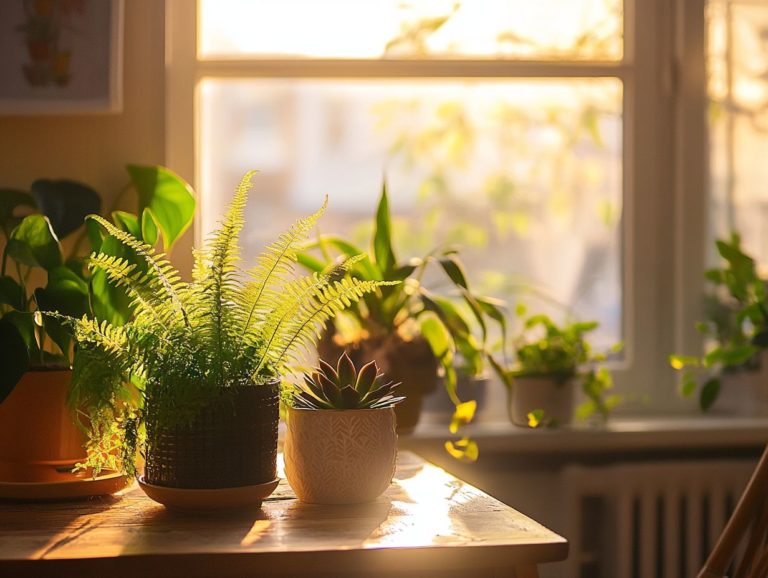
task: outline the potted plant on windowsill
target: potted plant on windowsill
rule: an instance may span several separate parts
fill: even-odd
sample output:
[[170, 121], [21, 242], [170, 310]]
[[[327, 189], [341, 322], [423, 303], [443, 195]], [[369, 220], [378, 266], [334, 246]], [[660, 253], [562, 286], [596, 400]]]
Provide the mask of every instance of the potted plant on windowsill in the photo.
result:
[[[50, 471], [29, 465], [72, 465], [85, 459], [85, 435], [76, 425], [76, 414], [67, 407], [66, 400], [71, 378], [71, 336], [58, 319], [41, 315], [40, 311], [56, 311], [60, 314], [79, 318], [105, 308], [128, 315], [129, 304], [116, 293], [109, 300], [101, 275], [91, 277], [83, 266], [82, 243], [89, 240], [92, 248], [108, 252], [114, 249], [94, 227], [83, 227], [84, 216], [101, 211], [100, 195], [90, 187], [76, 181], [40, 179], [34, 182], [29, 191], [0, 189], [0, 225], [5, 241], [0, 276], [0, 461], [7, 461], [3, 476], [12, 475], [19, 481], [32, 481], [40, 475], [47, 478]], [[164, 167], [129, 165], [130, 183], [115, 200], [115, 207], [125, 192], [135, 190], [139, 199], [139, 215], [115, 210], [110, 213], [118, 227], [142, 222], [148, 241], [154, 245], [160, 232], [167, 248], [171, 246], [191, 222], [196, 202], [188, 184]], [[62, 241], [70, 237], [67, 254], [62, 250]]]
[[[299, 257], [299, 262], [311, 271], [320, 272], [334, 266], [340, 259], [363, 253], [366, 257], [349, 268], [348, 277], [362, 280], [380, 280], [402, 282], [396, 285], [382, 286], [338, 317], [321, 338], [318, 351], [322, 359], [336, 359], [345, 350], [358, 368], [374, 359], [390, 378], [401, 383], [401, 392], [406, 400], [396, 407], [398, 433], [412, 432], [418, 422], [424, 395], [435, 388], [441, 376], [449, 396], [456, 408], [450, 429], [455, 433], [460, 425], [468, 423], [474, 415], [475, 401], [461, 401], [456, 391], [455, 354], [460, 354], [466, 366], [476, 373], [483, 368], [488, 320], [496, 320], [506, 328], [501, 302], [474, 294], [471, 290], [463, 267], [454, 248], [435, 249], [424, 257], [401, 262], [397, 258], [393, 247], [388, 196], [384, 186], [377, 208], [370, 251], [366, 253], [348, 241], [337, 237], [321, 235]], [[467, 313], [452, 300], [428, 290], [422, 282], [426, 269], [434, 266], [440, 268], [466, 307]], [[457, 457], [472, 459], [477, 455], [477, 446], [467, 438], [455, 444], [448, 442], [447, 449]], [[473, 327], [479, 327], [480, 339], [474, 335]]]
[[324, 210], [297, 222], [261, 255], [256, 266], [245, 273], [240, 273], [238, 238], [244, 224], [244, 210], [252, 173], [246, 175], [238, 188], [226, 216], [195, 257], [194, 281], [182, 282], [177, 271], [154, 248], [99, 217], [92, 217], [106, 232], [145, 261], [145, 272], [123, 258], [99, 253], [91, 255], [89, 266], [104, 271], [112, 284], [126, 288], [136, 308], [132, 319], [121, 326], [90, 319], [71, 320], [78, 348], [74, 364], [72, 402], [88, 414], [92, 441], [87, 464], [96, 469], [106, 466], [134, 471], [137, 446], [142, 449], [146, 464], [140, 483], [150, 497], [170, 506], [201, 508], [258, 504], [276, 485], [276, 468], [279, 379], [288, 363], [305, 347], [312, 344], [319, 329], [341, 309], [376, 288], [380, 283], [346, 278], [337, 271], [291, 279], [297, 249]]
[[681, 391], [686, 398], [698, 392], [699, 405], [703, 412], [712, 409], [735, 415], [765, 415], [768, 411], [768, 359], [765, 354], [768, 347], [768, 303], [766, 299], [766, 283], [758, 274], [754, 259], [742, 250], [740, 237], [734, 233], [729, 240], [718, 240], [715, 245], [724, 264], [706, 271], [705, 276], [714, 289], [706, 298], [707, 320], [697, 324], [696, 328], [708, 342], [708, 348], [704, 356], [670, 355], [671, 366], [682, 372]]
[[70, 338], [57, 321], [44, 319], [38, 311], [53, 308], [70, 315], [80, 316], [88, 312], [88, 285], [77, 273], [77, 263], [65, 260], [59, 240], [80, 228], [87, 213], [100, 211], [100, 199], [97, 193], [88, 187], [72, 181], [37, 180], [32, 185], [30, 191], [0, 189], [0, 225], [5, 243], [0, 270], [0, 460], [23, 469], [30, 465], [55, 465], [72, 464], [84, 456], [83, 438], [65, 404], [71, 374], [69, 370]]
[[[574, 414], [574, 402], [576, 386], [580, 386], [587, 399], [575, 411], [577, 417], [584, 418], [596, 415], [605, 421], [611, 409], [619, 402], [619, 397], [608, 393], [613, 386], [610, 370], [600, 364], [606, 360], [606, 355], [594, 353], [585, 335], [598, 327], [597, 322], [573, 322], [559, 326], [546, 315], [533, 315], [522, 321], [523, 329], [512, 341], [514, 364], [510, 369], [493, 359], [492, 363], [502, 381], [508, 387], [508, 408], [510, 419], [515, 425], [523, 427], [555, 426], [571, 424]], [[521, 306], [516, 310], [519, 316], [525, 316], [527, 310]], [[620, 344], [613, 347], [611, 352], [617, 353], [621, 348]]]
[[397, 451], [394, 406], [404, 399], [394, 395], [399, 384], [386, 380], [373, 360], [358, 370], [345, 352], [338, 360], [335, 368], [323, 360], [319, 360], [319, 368], [310, 375], [304, 375], [304, 382], [296, 385], [288, 397], [287, 430], [284, 452], [286, 476], [297, 497], [304, 502], [326, 504], [358, 503], [374, 500], [387, 488], [394, 474]]

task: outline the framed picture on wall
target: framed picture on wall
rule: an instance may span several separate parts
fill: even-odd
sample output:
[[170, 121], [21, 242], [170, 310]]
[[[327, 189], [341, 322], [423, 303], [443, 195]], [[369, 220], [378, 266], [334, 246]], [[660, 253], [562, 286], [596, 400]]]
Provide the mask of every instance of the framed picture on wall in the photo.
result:
[[76, 114], [120, 112], [122, 105], [122, 56], [123, 0], [0, 0], [0, 115]]

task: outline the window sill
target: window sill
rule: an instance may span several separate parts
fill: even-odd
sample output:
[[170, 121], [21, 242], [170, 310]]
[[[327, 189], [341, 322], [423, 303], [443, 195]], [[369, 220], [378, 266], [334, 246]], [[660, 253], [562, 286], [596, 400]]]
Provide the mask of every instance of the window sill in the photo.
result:
[[[763, 448], [768, 440], [768, 418], [751, 418], [704, 416], [691, 416], [667, 417], [613, 417], [606, 426], [592, 427], [579, 425], [548, 430], [519, 429], [508, 422], [496, 421], [474, 424], [466, 430], [468, 435], [477, 441], [483, 453], [571, 455], [608, 454], [627, 452], [710, 451], [714, 450]], [[446, 424], [425, 422], [420, 425], [413, 434], [401, 436], [401, 447], [415, 449], [441, 444], [450, 437]]]

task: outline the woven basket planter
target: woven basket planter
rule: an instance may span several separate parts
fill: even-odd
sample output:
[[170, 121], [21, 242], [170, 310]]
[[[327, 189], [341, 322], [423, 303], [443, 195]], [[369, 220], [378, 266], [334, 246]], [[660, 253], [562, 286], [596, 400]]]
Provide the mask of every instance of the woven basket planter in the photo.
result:
[[221, 395], [204, 407], [191, 423], [173, 427], [164, 427], [153, 419], [151, 402], [148, 403], [145, 481], [156, 486], [191, 489], [213, 489], [255, 485], [270, 482], [276, 478], [277, 438], [279, 414], [279, 381], [261, 385], [234, 386], [222, 389]]

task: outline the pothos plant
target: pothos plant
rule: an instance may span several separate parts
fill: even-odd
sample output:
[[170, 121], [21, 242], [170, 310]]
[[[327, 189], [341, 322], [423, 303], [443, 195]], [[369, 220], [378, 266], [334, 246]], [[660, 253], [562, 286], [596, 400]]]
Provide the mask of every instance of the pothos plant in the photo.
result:
[[696, 328], [708, 342], [708, 348], [704, 356], [671, 355], [669, 361], [674, 369], [682, 371], [681, 391], [684, 396], [692, 396], [698, 390], [699, 406], [706, 412], [720, 395], [722, 374], [732, 371], [757, 369], [760, 363], [759, 352], [768, 347], [768, 308], [765, 281], [759, 276], [754, 259], [743, 251], [739, 234], [733, 234], [729, 240], [718, 240], [715, 245], [723, 264], [705, 271], [705, 278], [712, 284], [712, 289], [706, 297], [705, 305], [708, 318], [696, 324]]
[[79, 229], [88, 213], [100, 211], [100, 196], [90, 187], [73, 181], [40, 179], [32, 183], [29, 191], [14, 189], [0, 189], [0, 223], [4, 244], [0, 269], [0, 403], [7, 397], [27, 370], [51, 367], [67, 367], [69, 362], [70, 337], [56, 320], [42, 319], [39, 310], [53, 309], [79, 316], [88, 312], [88, 285], [80, 273], [80, 266], [74, 254], [65, 258], [60, 241]]
[[[425, 339], [439, 365], [447, 393], [456, 408], [449, 429], [454, 434], [473, 419], [476, 408], [475, 400], [462, 401], [457, 394], [457, 356], [462, 360], [464, 370], [471, 375], [477, 375], [483, 368], [491, 321], [497, 322], [506, 334], [506, 320], [501, 301], [478, 295], [471, 290], [464, 267], [455, 248], [437, 248], [422, 257], [399, 261], [393, 247], [391, 211], [385, 183], [377, 206], [370, 248], [367, 252], [344, 239], [336, 236], [320, 235], [299, 254], [299, 262], [310, 271], [319, 272], [327, 271], [341, 261], [355, 255], [366, 256], [348, 268], [347, 277], [363, 281], [383, 281], [397, 283], [380, 286], [336, 318], [332, 328], [345, 344], [400, 335], [408, 339], [418, 335]], [[450, 297], [430, 291], [423, 282], [426, 271], [435, 266], [441, 271], [454, 290], [454, 295]], [[478, 448], [474, 441], [465, 436], [455, 442], [446, 441], [446, 450], [456, 458], [473, 461], [478, 457]]]
[[[587, 399], [576, 408], [576, 418], [586, 419], [595, 414], [605, 421], [610, 412], [621, 400], [620, 396], [610, 393], [613, 387], [613, 380], [609, 369], [601, 364], [607, 360], [608, 355], [620, 352], [623, 347], [621, 343], [614, 345], [607, 353], [595, 353], [585, 335], [600, 327], [596, 321], [581, 322], [575, 321], [558, 325], [549, 316], [541, 314], [527, 316], [527, 307], [519, 304], [515, 313], [522, 319], [520, 331], [510, 340], [511, 352], [504, 351], [503, 362], [491, 356], [491, 364], [506, 387], [514, 387], [514, 379], [526, 377], [546, 377], [562, 382], [576, 378]], [[530, 426], [550, 425], [541, 409], [532, 411], [528, 416]], [[515, 360], [509, 365], [508, 359]]]
[[[85, 268], [82, 245], [89, 241], [92, 250], [132, 259], [139, 266], [143, 266], [135, 255], [101, 232], [93, 222], [83, 227], [84, 216], [101, 211], [100, 195], [92, 188], [77, 181], [40, 179], [32, 184], [29, 191], [14, 189], [0, 189], [0, 227], [5, 243], [0, 270], [0, 402], [8, 396], [26, 370], [47, 367], [69, 367], [71, 360], [71, 336], [58, 319], [40, 315], [39, 311], [56, 311], [75, 318], [95, 313], [112, 321], [124, 322], [131, 314], [130, 301], [121, 290], [108, 285], [104, 272], [96, 272], [92, 277]], [[196, 202], [191, 189], [178, 175], [163, 167], [127, 165], [130, 183], [115, 197], [115, 208], [126, 193], [134, 190], [138, 198], [138, 211], [136, 215], [120, 210], [109, 211], [115, 226], [154, 246], [161, 236], [167, 250], [191, 224]], [[71, 237], [70, 249], [65, 253], [60, 242]]]
[[253, 172], [245, 175], [222, 222], [200, 251], [196, 251], [192, 282], [183, 282], [177, 270], [154, 247], [96, 215], [90, 219], [144, 262], [145, 270], [123, 257], [95, 251], [88, 260], [90, 269], [103, 271], [110, 283], [127, 291], [134, 309], [132, 318], [120, 326], [98, 318], [64, 318], [71, 325], [78, 346], [73, 369], [71, 403], [86, 414], [89, 437], [87, 467], [133, 470], [136, 447], [142, 443], [146, 399], [152, 402], [152, 419], [166, 428], [192, 421], [199, 411], [224, 388], [235, 386], [256, 386], [274, 380], [313, 342], [326, 322], [345, 307], [386, 283], [344, 277], [345, 262], [325, 273], [296, 278], [293, 273], [298, 248], [325, 209], [295, 223], [261, 254], [255, 267], [243, 272], [240, 267], [238, 237], [244, 225], [244, 210]]

